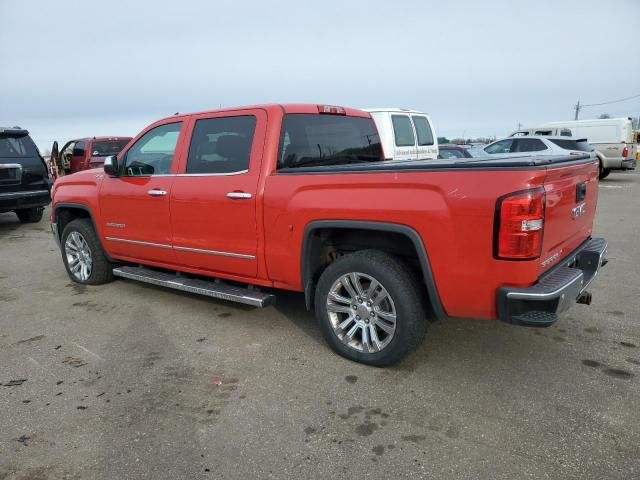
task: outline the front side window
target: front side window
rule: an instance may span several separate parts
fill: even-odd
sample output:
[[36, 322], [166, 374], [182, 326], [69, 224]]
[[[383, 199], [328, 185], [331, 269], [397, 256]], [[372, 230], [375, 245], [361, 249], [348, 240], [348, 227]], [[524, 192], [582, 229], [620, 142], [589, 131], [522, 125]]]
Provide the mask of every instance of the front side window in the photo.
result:
[[407, 115], [392, 115], [392, 121], [394, 132], [396, 146], [402, 147], [403, 146], [414, 146], [415, 142], [413, 130], [410, 119]]
[[335, 115], [303, 114], [286, 114], [283, 120], [278, 159], [278, 169], [335, 165], [384, 161], [384, 157], [378, 133], [374, 121], [370, 118]]
[[420, 116], [413, 116], [413, 120], [417, 136], [419, 146], [426, 146], [434, 144], [433, 134], [428, 121], [426, 117]]
[[525, 138], [517, 140], [517, 145], [516, 152], [530, 152], [543, 151], [547, 149], [545, 145], [541, 140], [533, 138]]
[[128, 176], [144, 176], [168, 174], [170, 171], [177, 142], [182, 125], [182, 121], [159, 126], [154, 128], [143, 135], [127, 152], [124, 159], [123, 175]]
[[85, 142], [83, 141], [78, 141], [73, 148], [72, 155], [73, 156], [84, 156], [85, 152]]
[[514, 140], [510, 139], [504, 139], [506, 140], [499, 141], [493, 144], [486, 147], [485, 152], [489, 154], [501, 154], [510, 153], [512, 144]]
[[247, 116], [238, 116], [214, 118], [197, 120], [193, 131], [186, 168], [186, 173], [191, 174], [225, 173], [236, 173], [248, 170], [252, 143], [256, 125], [256, 116], [251, 115]]

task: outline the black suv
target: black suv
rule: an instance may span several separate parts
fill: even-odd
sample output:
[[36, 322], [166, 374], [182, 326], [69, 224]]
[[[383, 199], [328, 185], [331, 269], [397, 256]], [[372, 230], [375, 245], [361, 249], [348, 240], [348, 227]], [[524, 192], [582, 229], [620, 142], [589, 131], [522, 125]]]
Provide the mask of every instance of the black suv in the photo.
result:
[[39, 222], [43, 215], [44, 207], [50, 203], [50, 195], [51, 183], [46, 163], [39, 153], [27, 130], [21, 129], [19, 127], [7, 128], [0, 127], [0, 213], [14, 211], [22, 223]]

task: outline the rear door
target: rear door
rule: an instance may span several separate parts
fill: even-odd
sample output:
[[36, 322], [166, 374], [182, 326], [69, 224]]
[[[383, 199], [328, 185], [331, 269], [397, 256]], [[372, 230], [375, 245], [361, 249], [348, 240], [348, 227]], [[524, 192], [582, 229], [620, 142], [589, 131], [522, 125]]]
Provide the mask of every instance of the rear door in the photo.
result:
[[181, 146], [184, 140], [183, 121], [167, 120], [149, 128], [129, 149], [119, 156], [122, 165], [120, 177], [113, 177], [105, 174], [100, 189], [100, 207], [107, 250], [114, 257], [171, 264], [176, 262], [173, 250], [170, 215], [170, 194], [175, 177], [174, 173], [182, 152]]
[[250, 109], [231, 112], [208, 113], [194, 116], [190, 125], [188, 154], [174, 183], [171, 196], [172, 223], [174, 248], [179, 264], [212, 272], [243, 277], [255, 277], [257, 273], [257, 234], [256, 201], [267, 119], [265, 110]]
[[518, 138], [514, 140], [514, 145], [511, 146], [511, 153], [519, 154], [532, 155], [549, 154], [553, 151], [548, 147], [545, 144], [542, 140], [535, 138]]
[[416, 143], [416, 137], [413, 124], [408, 114], [391, 114], [391, 120], [394, 133], [394, 153], [393, 158], [396, 160], [418, 160], [418, 153]]
[[427, 117], [423, 115], [412, 115], [412, 120], [414, 125], [414, 129], [416, 133], [417, 145], [417, 159], [436, 159], [438, 155], [438, 149], [431, 125]]

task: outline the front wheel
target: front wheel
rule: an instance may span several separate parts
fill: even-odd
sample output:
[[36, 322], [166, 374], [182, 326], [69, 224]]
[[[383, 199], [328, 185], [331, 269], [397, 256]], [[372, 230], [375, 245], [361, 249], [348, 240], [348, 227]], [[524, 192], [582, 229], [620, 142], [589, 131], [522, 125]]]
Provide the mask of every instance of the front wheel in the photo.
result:
[[38, 208], [34, 208], [20, 209], [15, 211], [16, 214], [21, 223], [35, 223], [40, 222], [43, 216], [44, 208], [39, 206]]
[[62, 256], [67, 272], [72, 280], [78, 283], [97, 285], [106, 283], [113, 280], [112, 267], [103, 249], [90, 220], [85, 218], [79, 218], [68, 223], [64, 228], [61, 239]]
[[365, 250], [346, 255], [339, 258], [325, 269], [318, 282], [315, 294], [315, 312], [325, 339], [336, 352], [349, 359], [374, 366], [386, 366], [398, 361], [417, 346], [424, 337], [427, 325], [420, 287], [411, 272], [395, 257], [377, 250]]

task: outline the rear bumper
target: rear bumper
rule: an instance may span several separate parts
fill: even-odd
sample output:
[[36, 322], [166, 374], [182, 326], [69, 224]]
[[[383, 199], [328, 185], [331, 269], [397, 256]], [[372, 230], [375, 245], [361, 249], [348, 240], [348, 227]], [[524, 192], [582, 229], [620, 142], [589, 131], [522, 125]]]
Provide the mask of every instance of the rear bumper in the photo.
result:
[[622, 169], [631, 170], [635, 170], [636, 168], [636, 161], [634, 158], [630, 158], [622, 161], [621, 167]]
[[506, 287], [500, 288], [497, 295], [498, 315], [500, 320], [513, 324], [533, 326], [550, 326], [558, 320], [558, 314], [570, 308], [575, 302], [590, 303], [591, 295], [585, 291], [598, 272], [607, 262], [607, 241], [602, 238], [594, 238], [587, 241], [558, 265], [544, 274], [533, 286], [526, 288], [516, 288]]
[[4, 212], [27, 208], [32, 208], [43, 207], [47, 205], [51, 202], [50, 193], [48, 189], [40, 189], [40, 190], [5, 192], [0, 193], [0, 212]]

